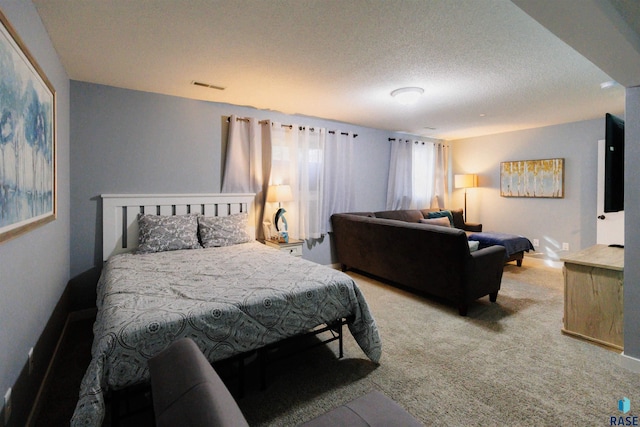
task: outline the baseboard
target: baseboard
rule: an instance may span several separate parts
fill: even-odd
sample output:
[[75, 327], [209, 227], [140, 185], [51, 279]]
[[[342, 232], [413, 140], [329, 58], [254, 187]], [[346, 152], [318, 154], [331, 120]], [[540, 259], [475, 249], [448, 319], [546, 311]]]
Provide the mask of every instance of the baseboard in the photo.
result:
[[42, 399], [41, 399], [49, 380], [53, 368], [58, 357], [60, 348], [72, 317], [68, 315], [60, 335], [44, 376], [37, 393], [27, 421], [26, 426], [31, 426], [35, 425], [35, 421], [40, 411]]
[[31, 412], [40, 390], [59, 340], [69, 313], [69, 288], [67, 285], [34, 347], [33, 356], [33, 371], [29, 372], [28, 360], [25, 360], [25, 364], [12, 387], [12, 411], [8, 423], [4, 424], [4, 407], [0, 413], [0, 427], [13, 427], [29, 425], [29, 421]]
[[620, 359], [620, 366], [635, 373], [640, 373], [640, 359], [625, 355], [626, 354], [622, 353]]

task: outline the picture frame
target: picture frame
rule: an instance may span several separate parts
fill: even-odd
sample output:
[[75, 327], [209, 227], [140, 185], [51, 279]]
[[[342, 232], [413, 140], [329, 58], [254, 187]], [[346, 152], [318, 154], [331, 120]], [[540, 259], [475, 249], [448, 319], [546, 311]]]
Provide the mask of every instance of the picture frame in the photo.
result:
[[57, 219], [57, 178], [56, 127], [56, 91], [5, 15], [0, 10], [0, 60], [2, 71], [0, 77], [0, 244]]
[[536, 198], [564, 198], [564, 158], [552, 158], [550, 159], [512, 161], [501, 162], [500, 169], [500, 196], [505, 197]]

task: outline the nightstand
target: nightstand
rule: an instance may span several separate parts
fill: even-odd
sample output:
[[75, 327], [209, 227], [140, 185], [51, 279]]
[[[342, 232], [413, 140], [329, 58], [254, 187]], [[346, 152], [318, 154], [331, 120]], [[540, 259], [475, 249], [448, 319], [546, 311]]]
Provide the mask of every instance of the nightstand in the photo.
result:
[[294, 256], [301, 257], [302, 255], [302, 246], [303, 242], [302, 240], [290, 239], [289, 243], [285, 243], [279, 242], [272, 240], [266, 240], [265, 243], [268, 246], [289, 254]]

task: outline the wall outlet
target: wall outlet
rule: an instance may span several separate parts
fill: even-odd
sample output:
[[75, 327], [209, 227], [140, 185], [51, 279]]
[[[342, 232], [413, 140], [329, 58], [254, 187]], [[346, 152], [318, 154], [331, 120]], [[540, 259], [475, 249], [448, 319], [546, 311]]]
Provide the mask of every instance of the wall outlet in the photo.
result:
[[569, 243], [564, 242], [562, 245], [562, 250], [567, 251], [569, 251]]
[[4, 399], [4, 425], [8, 425], [10, 417], [12, 408], [11, 395], [11, 388], [9, 388], [5, 394]]
[[33, 356], [34, 349], [35, 348], [31, 347], [28, 353], [28, 369], [29, 375], [31, 375], [33, 371], [34, 367], [34, 363]]
[[539, 239], [533, 239], [533, 246], [536, 248], [538, 248], [539, 244]]

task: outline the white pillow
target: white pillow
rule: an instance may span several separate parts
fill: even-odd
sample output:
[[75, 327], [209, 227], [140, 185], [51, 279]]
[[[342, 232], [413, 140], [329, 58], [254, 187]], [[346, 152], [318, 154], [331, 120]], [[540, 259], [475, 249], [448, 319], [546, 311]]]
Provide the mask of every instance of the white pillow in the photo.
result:
[[474, 251], [478, 250], [479, 244], [481, 242], [477, 241], [468, 241], [469, 247], [470, 252], [474, 252]]

